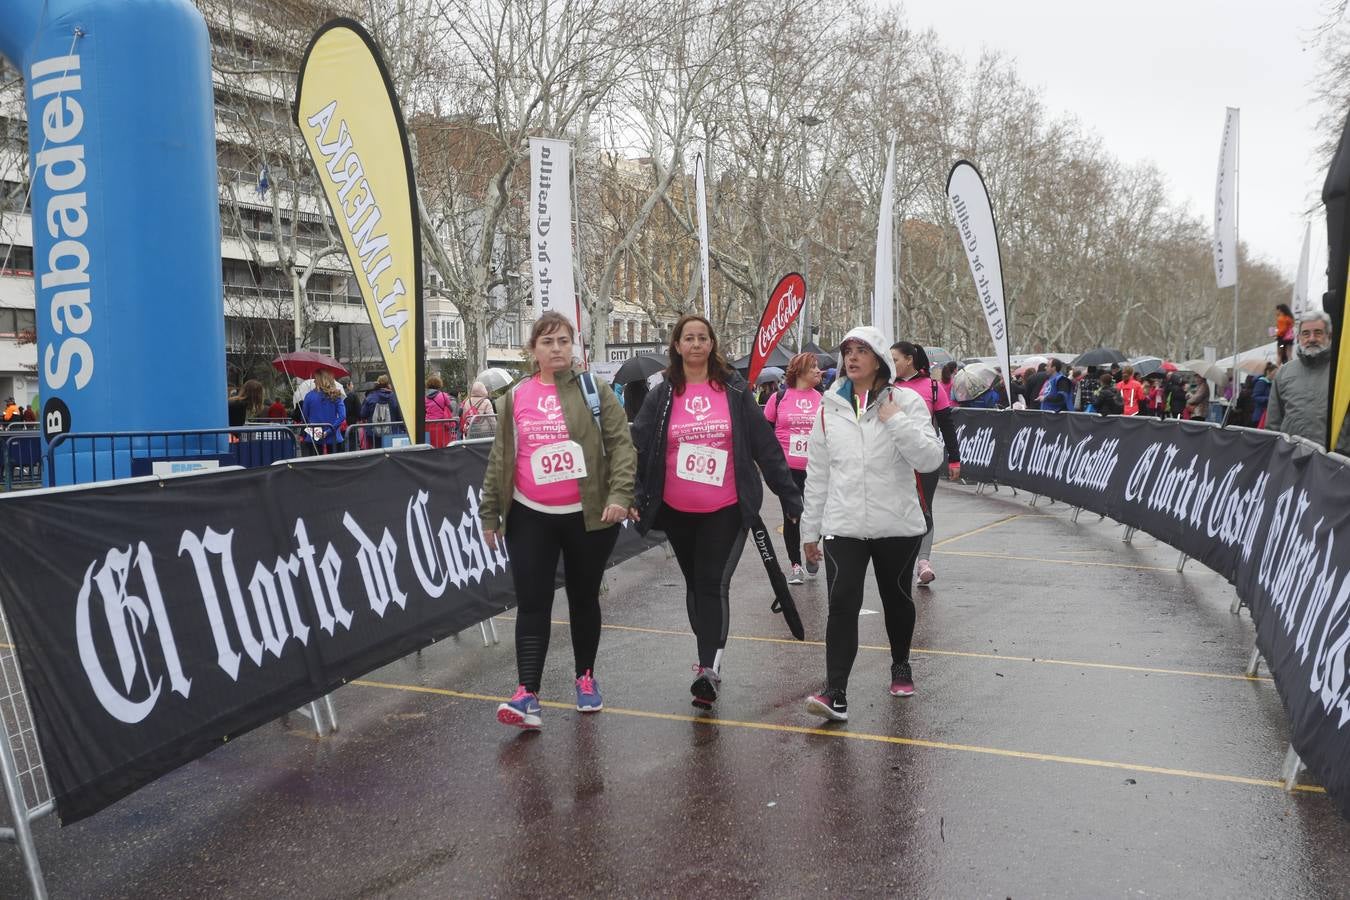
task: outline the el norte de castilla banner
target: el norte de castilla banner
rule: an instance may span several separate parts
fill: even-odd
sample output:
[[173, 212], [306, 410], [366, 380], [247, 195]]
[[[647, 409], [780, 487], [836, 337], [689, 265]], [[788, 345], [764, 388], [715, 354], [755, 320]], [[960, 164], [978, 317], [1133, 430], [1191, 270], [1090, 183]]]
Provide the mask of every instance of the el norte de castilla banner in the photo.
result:
[[[965, 479], [1005, 484], [1059, 500], [1144, 531], [1173, 546], [1227, 578], [1251, 608], [1258, 646], [1269, 666], [1290, 721], [1292, 745], [1344, 814], [1350, 818], [1350, 560], [1343, 549], [1350, 544], [1350, 467], [1341, 459], [1272, 433], [1142, 417], [1102, 417], [1080, 414], [962, 409], [954, 411]], [[1093, 602], [1128, 603], [1130, 598], [1101, 596]]]
[[390, 78], [373, 39], [356, 21], [338, 18], [324, 25], [313, 38], [301, 66], [294, 113], [348, 256], [399, 404], [415, 435], [423, 435], [425, 412], [421, 391], [423, 332], [421, 243], [414, 174], [405, 126]]
[[[480, 442], [356, 457], [338, 455], [309, 462], [164, 480], [113, 483], [71, 491], [10, 495], [0, 505], [0, 523], [21, 566], [0, 567], [0, 594], [30, 701], [57, 813], [64, 825], [85, 818], [173, 769], [384, 664], [515, 605], [509, 538], [490, 549], [480, 528], [479, 505], [489, 446]], [[615, 565], [661, 542], [624, 524], [608, 565]]]

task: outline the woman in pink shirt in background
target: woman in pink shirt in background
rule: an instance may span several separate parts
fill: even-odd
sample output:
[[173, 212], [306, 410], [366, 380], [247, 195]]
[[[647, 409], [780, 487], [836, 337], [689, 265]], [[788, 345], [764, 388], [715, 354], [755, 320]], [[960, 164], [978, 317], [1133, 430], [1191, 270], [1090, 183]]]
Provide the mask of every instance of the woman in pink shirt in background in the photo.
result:
[[[791, 475], [800, 492], [804, 493], [806, 476], [808, 437], [821, 405], [821, 394], [815, 389], [822, 379], [817, 357], [813, 353], [803, 352], [791, 358], [786, 371], [787, 389], [777, 392], [764, 407], [764, 416], [774, 427], [774, 431], [788, 464]], [[802, 566], [799, 520], [789, 515], [785, 505], [783, 533], [791, 566], [788, 584], [804, 584], [804, 572]], [[806, 572], [814, 576], [818, 572], [819, 564], [808, 562]]]
[[[960, 452], [951, 411], [953, 404], [941, 383], [931, 378], [929, 358], [923, 347], [907, 341], [899, 341], [892, 345], [890, 351], [896, 375], [895, 385], [909, 389], [918, 394], [928, 408], [932, 423], [941, 435], [946, 451], [950, 480], [960, 478]], [[941, 473], [940, 468], [918, 474], [920, 497], [927, 525], [927, 531], [920, 546], [916, 571], [918, 583], [926, 586], [936, 579], [936, 573], [931, 564], [930, 557], [934, 538], [933, 507], [935, 492]]]

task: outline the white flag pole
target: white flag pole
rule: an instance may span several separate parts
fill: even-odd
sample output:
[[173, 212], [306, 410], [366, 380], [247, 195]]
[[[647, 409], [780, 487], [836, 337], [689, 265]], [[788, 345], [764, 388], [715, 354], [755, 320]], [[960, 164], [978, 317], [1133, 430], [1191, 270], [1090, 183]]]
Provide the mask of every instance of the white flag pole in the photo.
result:
[[1240, 161], [1240, 109], [1233, 109], [1234, 119], [1233, 212], [1234, 231], [1233, 250], [1234, 285], [1233, 308], [1233, 361], [1230, 388], [1229, 409], [1236, 404], [1239, 388], [1237, 377], [1238, 367], [1238, 318], [1240, 279], [1240, 267], [1237, 262], [1240, 245], [1239, 165]]
[[877, 328], [888, 343], [893, 340], [893, 310], [894, 302], [893, 277], [894, 157], [895, 141], [892, 137], [888, 156], [879, 210], [874, 273], [874, 288], [871, 307], [872, 325]]
[[1312, 307], [1308, 296], [1309, 286], [1310, 251], [1311, 247], [1310, 240], [1311, 222], [1305, 222], [1305, 230], [1297, 273], [1291, 300], [1291, 307], [1296, 319]]
[[712, 321], [709, 281], [709, 246], [706, 210], [706, 196], [704, 166], [702, 154], [698, 154], [695, 161], [696, 199], [698, 210], [698, 222], [700, 245], [700, 260], [702, 287], [703, 315], [707, 320]]

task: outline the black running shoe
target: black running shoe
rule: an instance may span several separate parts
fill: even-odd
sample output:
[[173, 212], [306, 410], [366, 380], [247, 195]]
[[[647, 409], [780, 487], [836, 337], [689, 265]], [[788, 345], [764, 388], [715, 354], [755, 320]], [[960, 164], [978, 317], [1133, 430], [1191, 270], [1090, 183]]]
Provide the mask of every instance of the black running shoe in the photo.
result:
[[693, 697], [692, 705], [704, 709], [711, 709], [718, 696], [718, 688], [720, 684], [720, 676], [713, 668], [695, 665], [694, 670], [698, 675], [690, 687], [690, 692]]
[[847, 721], [848, 715], [846, 698], [843, 691], [827, 689], [819, 692], [808, 698], [806, 702], [807, 711], [832, 721]]

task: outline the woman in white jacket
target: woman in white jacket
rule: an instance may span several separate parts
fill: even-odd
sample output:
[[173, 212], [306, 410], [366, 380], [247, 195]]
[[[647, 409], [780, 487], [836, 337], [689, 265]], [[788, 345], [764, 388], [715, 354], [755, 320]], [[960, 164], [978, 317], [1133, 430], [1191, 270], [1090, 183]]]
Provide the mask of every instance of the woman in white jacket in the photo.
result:
[[808, 710], [831, 720], [847, 721], [846, 685], [858, 650], [858, 621], [867, 566], [870, 559], [882, 603], [892, 656], [890, 694], [909, 697], [915, 691], [908, 657], [917, 613], [910, 592], [916, 558], [926, 525], [916, 486], [916, 473], [934, 471], [945, 459], [944, 445], [932, 425], [926, 404], [912, 390], [894, 389], [892, 364], [886, 340], [877, 329], [865, 325], [849, 331], [840, 347], [841, 375], [837, 387], [826, 393], [808, 441], [808, 466], [801, 530], [807, 561], [825, 559], [829, 602], [826, 642], [827, 688], [807, 699]]

